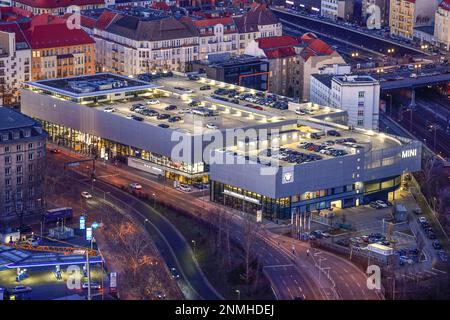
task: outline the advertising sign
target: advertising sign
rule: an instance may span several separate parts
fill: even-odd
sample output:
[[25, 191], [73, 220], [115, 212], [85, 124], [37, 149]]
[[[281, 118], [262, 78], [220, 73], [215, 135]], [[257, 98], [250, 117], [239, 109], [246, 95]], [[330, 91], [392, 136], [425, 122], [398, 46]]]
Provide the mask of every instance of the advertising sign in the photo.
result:
[[92, 239], [92, 228], [86, 228], [86, 240], [91, 241]]
[[85, 228], [85, 218], [86, 217], [82, 216], [80, 218], [79, 224], [80, 222], [80, 230], [85, 230], [86, 226]]

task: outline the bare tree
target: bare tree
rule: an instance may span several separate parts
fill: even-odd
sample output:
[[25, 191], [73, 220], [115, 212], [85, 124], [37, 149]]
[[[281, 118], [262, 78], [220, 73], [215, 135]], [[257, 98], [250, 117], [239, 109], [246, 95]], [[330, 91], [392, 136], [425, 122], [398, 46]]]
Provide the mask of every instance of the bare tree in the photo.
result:
[[259, 224], [257, 224], [248, 219], [245, 219], [244, 224], [243, 245], [245, 257], [244, 260], [245, 268], [244, 279], [247, 284], [250, 284], [251, 276], [252, 276], [251, 263], [254, 256], [254, 246], [258, 236], [259, 228]]

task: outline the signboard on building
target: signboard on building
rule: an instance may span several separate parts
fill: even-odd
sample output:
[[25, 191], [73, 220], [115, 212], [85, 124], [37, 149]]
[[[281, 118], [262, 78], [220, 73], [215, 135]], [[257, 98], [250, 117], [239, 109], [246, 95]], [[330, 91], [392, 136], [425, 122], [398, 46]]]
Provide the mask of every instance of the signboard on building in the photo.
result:
[[86, 228], [86, 240], [91, 241], [92, 239], [92, 228], [88, 227], [90, 228]]
[[112, 292], [116, 292], [117, 288], [117, 272], [111, 272], [110, 275], [110, 291]]
[[79, 224], [80, 222], [80, 230], [85, 230], [85, 218], [86, 217], [82, 216], [80, 218]]

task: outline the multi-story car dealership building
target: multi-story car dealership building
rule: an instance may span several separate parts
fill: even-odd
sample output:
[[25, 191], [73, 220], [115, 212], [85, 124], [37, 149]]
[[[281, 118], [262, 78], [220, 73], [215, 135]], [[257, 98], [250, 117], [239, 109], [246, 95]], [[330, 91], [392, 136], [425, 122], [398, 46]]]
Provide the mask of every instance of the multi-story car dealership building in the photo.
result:
[[185, 183], [211, 181], [211, 200], [249, 212], [261, 211], [267, 218], [282, 219], [290, 217], [292, 211], [305, 212], [323, 208], [357, 206], [373, 199], [394, 198], [404, 173], [420, 170], [421, 143], [361, 129], [353, 129], [347, 125], [347, 112], [310, 103], [298, 104], [281, 97], [200, 77], [189, 80], [185, 76], [161, 77], [151, 83], [112, 74], [105, 73], [79, 77], [29, 82], [22, 93], [22, 112], [40, 120], [53, 142], [70, 147], [77, 151], [107, 159], [117, 158], [126, 160], [130, 166]]

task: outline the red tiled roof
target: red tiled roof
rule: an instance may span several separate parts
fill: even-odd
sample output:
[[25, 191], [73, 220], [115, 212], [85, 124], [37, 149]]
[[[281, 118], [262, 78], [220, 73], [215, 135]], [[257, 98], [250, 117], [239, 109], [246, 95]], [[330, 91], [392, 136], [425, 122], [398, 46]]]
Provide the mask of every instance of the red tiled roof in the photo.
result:
[[210, 19], [198, 20], [193, 21], [193, 24], [197, 27], [212, 27], [218, 24], [228, 25], [233, 24], [233, 19], [230, 17], [224, 17], [222, 18], [214, 18]]
[[83, 29], [69, 29], [66, 24], [64, 19], [57, 17], [53, 17], [46, 15], [41, 15], [32, 19], [31, 27], [24, 31], [25, 36], [33, 49], [37, 49], [57, 47], [87, 44], [91, 44], [95, 42]]
[[60, 24], [65, 24], [66, 20], [57, 16], [52, 15], [47, 13], [35, 16], [31, 19], [31, 27], [33, 27], [39, 25], [44, 25], [53, 24], [51, 25]]
[[165, 11], [169, 11], [170, 10], [170, 6], [167, 3], [163, 2], [155, 2], [151, 4], [151, 8]]
[[441, 4], [440, 3], [439, 7], [447, 11], [450, 11], [450, 0], [443, 0]]
[[300, 42], [298, 39], [292, 36], [276, 36], [272, 37], [268, 37], [255, 39], [258, 43], [259, 48], [263, 49], [271, 49], [286, 46], [293, 46], [299, 44]]
[[103, 11], [99, 18], [97, 20], [95, 24], [95, 28], [102, 30], [104, 30], [118, 14], [107, 10]]
[[72, 5], [76, 5], [80, 6], [96, 4], [103, 4], [106, 2], [103, 0], [57, 0], [59, 1], [53, 0], [15, 0], [16, 2], [24, 4], [34, 8], [53, 8], [68, 7]]
[[21, 8], [15, 7], [0, 7], [0, 11], [2, 19], [4, 19], [3, 17], [9, 17], [5, 19], [15, 16], [14, 17], [18, 18], [23, 17], [32, 17], [33, 15], [34, 14], [30, 12]]
[[14, 22], [10, 23], [6, 23], [0, 24], [0, 31], [12, 33], [15, 33], [16, 43], [20, 43], [24, 42], [28, 43], [26, 38], [20, 27], [18, 23]]

